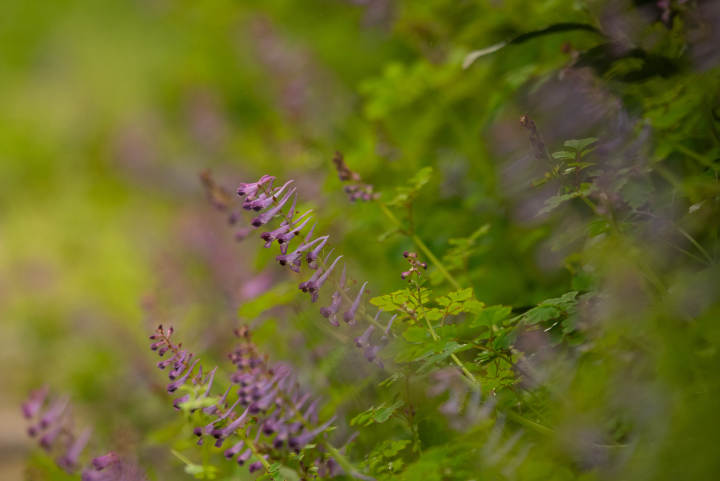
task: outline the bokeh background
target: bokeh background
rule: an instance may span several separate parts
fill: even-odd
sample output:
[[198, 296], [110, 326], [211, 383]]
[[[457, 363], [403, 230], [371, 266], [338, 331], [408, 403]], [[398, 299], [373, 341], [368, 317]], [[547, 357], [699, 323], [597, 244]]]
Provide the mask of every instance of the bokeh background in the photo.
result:
[[[592, 346], [615, 361], [617, 338], [641, 336], [643, 371], [614, 378], [627, 367], [619, 361], [584, 371], [572, 409], [588, 413], [602, 392], [607, 403], [654, 413], [645, 423], [652, 442], [623, 474], [658, 479], [681, 471], [677, 458], [694, 468], [692, 480], [719, 473], [708, 447], [718, 440], [716, 401], [718, 352], [717, 201], [717, 112], [719, 10], [714, 2], [664, 2], [520, 1], [265, 0], [261, 1], [87, 0], [40, 1], [5, 0], [0, 7], [0, 218], [0, 480], [46, 479], [51, 469], [27, 437], [18, 406], [29, 390], [43, 384], [72, 395], [81, 422], [95, 427], [96, 444], [133, 453], [155, 479], [182, 479], [182, 469], [163, 446], [176, 427], [145, 339], [157, 322], [172, 323], [192, 349], [220, 362], [231, 343], [229, 333], [240, 321], [252, 324], [258, 342], [275, 358], [294, 361], [310, 384], [331, 398], [327, 409], [364, 410], [372, 401], [372, 368], [358, 361], [296, 294], [296, 280], [278, 269], [256, 242], [235, 242], [233, 229], [208, 201], [198, 174], [208, 169], [228, 189], [266, 173], [295, 180], [305, 202], [318, 211], [319, 227], [332, 233], [336, 247], [347, 255], [358, 278], [371, 280], [374, 295], [402, 287], [398, 276], [404, 266], [400, 253], [413, 243], [397, 233], [372, 203], [348, 203], [331, 161], [335, 151], [343, 152], [349, 165], [384, 196], [426, 165], [435, 172], [414, 213], [415, 230], [438, 254], [446, 251], [453, 238], [476, 236], [457, 275], [484, 303], [526, 308], [571, 289], [586, 291], [593, 285], [586, 265], [609, 275], [601, 288], [615, 296], [598, 317], [612, 320], [607, 336]], [[546, 168], [534, 162], [527, 131], [517, 119], [530, 112], [551, 151], [565, 140], [591, 136], [601, 138], [600, 156], [619, 170], [630, 169], [638, 176], [617, 191], [622, 199], [682, 225], [706, 247], [709, 260], [663, 221], [637, 228], [627, 242], [585, 244], [586, 218], [572, 209], [555, 216], [536, 216], [550, 192], [530, 185]], [[602, 42], [595, 31], [571, 30], [508, 47], [462, 68], [469, 52], [559, 22], [584, 22], [601, 29], [603, 38], [669, 56], [677, 65], [581, 55]], [[642, 295], [646, 263], [675, 288], [670, 305]], [[685, 330], [673, 325], [688, 316], [694, 319]], [[678, 247], [706, 263], [684, 257]]]

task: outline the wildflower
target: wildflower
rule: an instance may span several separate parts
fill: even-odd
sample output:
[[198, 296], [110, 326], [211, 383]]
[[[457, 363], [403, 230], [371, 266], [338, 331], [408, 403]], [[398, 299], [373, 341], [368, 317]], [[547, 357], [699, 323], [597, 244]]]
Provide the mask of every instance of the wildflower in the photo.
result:
[[49, 425], [54, 423], [58, 420], [65, 410], [68, 405], [69, 400], [67, 396], [59, 399], [52, 403], [40, 420], [39, 425], [41, 429], [46, 429]]
[[245, 443], [243, 440], [241, 440], [235, 444], [224, 452], [224, 456], [229, 459], [233, 458], [236, 455], [241, 451]]
[[375, 326], [371, 324], [363, 333], [363, 334], [355, 339], [355, 343], [357, 347], [364, 347], [369, 345], [369, 339], [373, 332], [375, 328]]
[[146, 481], [147, 478], [136, 465], [120, 458], [115, 453], [111, 452], [103, 456], [93, 459], [92, 467], [82, 472], [82, 481]]
[[[309, 221], [312, 217], [303, 218], [307, 215], [312, 212], [312, 210], [308, 210], [296, 219], [292, 224], [293, 227], [286, 233], [278, 236], [276, 241], [280, 244], [286, 243], [296, 236], [300, 234], [300, 233], [304, 227]], [[312, 233], [313, 227], [310, 232]], [[304, 220], [301, 223], [300, 220]]]
[[292, 449], [298, 452], [307, 444], [313, 440], [316, 436], [327, 429], [334, 420], [335, 418], [333, 417], [325, 423], [317, 428], [313, 430], [307, 430], [302, 434], [295, 437], [291, 437], [288, 441], [288, 446]]
[[276, 197], [280, 195], [284, 191], [287, 186], [293, 182], [292, 180], [289, 180], [281, 187], [276, 190], [272, 194], [268, 195], [264, 193], [259, 194], [254, 200], [250, 200], [246, 198], [246, 200], [243, 204], [243, 208], [246, 210], [250, 210], [259, 211], [266, 209], [276, 201]]
[[296, 249], [292, 253], [276, 256], [276, 259], [281, 266], [289, 265], [292, 271], [299, 272], [302, 260], [302, 254], [307, 250], [319, 242], [323, 242], [326, 237], [319, 237], [311, 241], [303, 243]]
[[168, 393], [172, 393], [172, 392], [176, 391], [179, 386], [183, 385], [199, 360], [195, 358], [195, 360], [180, 378], [173, 382], [168, 385], [167, 388]]
[[91, 432], [91, 428], [86, 428], [72, 443], [62, 457], [58, 459], [58, 465], [65, 469], [66, 471], [71, 472], [77, 468], [78, 464], [78, 459], [90, 439]]
[[404, 251], [403, 255], [408, 261], [410, 265], [410, 269], [401, 273], [401, 279], [405, 280], [409, 278], [413, 273], [420, 275], [420, 269], [427, 270], [427, 264], [418, 260], [418, 255], [414, 252]]
[[237, 461], [238, 465], [243, 465], [252, 455], [252, 450], [249, 448], [242, 453], [238, 456]]
[[107, 453], [107, 454], [97, 457], [92, 460], [92, 464], [93, 468], [99, 471], [104, 469], [110, 465], [119, 461], [119, 458], [116, 453], [112, 452]]
[[372, 185], [363, 183], [359, 174], [350, 170], [344, 160], [343, 156], [340, 152], [336, 152], [333, 160], [339, 177], [342, 182], [349, 182], [349, 184], [344, 186], [344, 190], [351, 202], [358, 200], [368, 201], [373, 200], [378, 198], [378, 194], [374, 194]]
[[[302, 283], [300, 288], [305, 292], [310, 292], [312, 295], [311, 302], [316, 302], [318, 298], [319, 294], [318, 293], [323, 284], [326, 282], [329, 276], [333, 270], [338, 261], [343, 257], [339, 255], [335, 260], [327, 269], [323, 274], [320, 269], [313, 275], [310, 280], [305, 283]], [[320, 272], [322, 275], [317, 276]]]
[[350, 308], [344, 313], [343, 317], [345, 322], [351, 325], [355, 323], [355, 317], [362, 295], [367, 284], [366, 281], [361, 287], [353, 303]]
[[[372, 362], [376, 360], [378, 352], [380, 349], [380, 345], [367, 345], [364, 350], [363, 353], [365, 357], [368, 362]], [[381, 366], [382, 368], [382, 363]]]
[[[250, 473], [261, 470], [263, 467], [263, 463], [260, 461], [256, 461], [248, 466], [248, 469]], [[267, 455], [263, 455], [263, 459], [267, 459]]]
[[317, 265], [316, 261], [320, 252], [325, 245], [329, 237], [327, 235], [322, 237], [323, 240], [316, 246], [314, 247], [312, 251], [308, 252], [306, 256], [306, 261], [309, 266], [314, 269], [317, 269]]
[[246, 200], [250, 200], [251, 201], [257, 198], [258, 192], [262, 188], [267, 184], [271, 186], [273, 181], [275, 180], [275, 176], [263, 175], [257, 182], [251, 183], [244, 183], [239, 186], [236, 193], [240, 196], [246, 196]]
[[287, 192], [283, 198], [279, 201], [272, 208], [261, 214], [251, 221], [251, 225], [256, 228], [257, 228], [265, 224], [279, 213], [285, 204], [294, 193], [295, 193], [296, 189], [294, 188]]
[[338, 290], [332, 294], [330, 306], [321, 308], [320, 311], [321, 315], [329, 320], [331, 324], [338, 328], [339, 324], [336, 318], [336, 315], [339, 310], [341, 306], [342, 300], [342, 296]]
[[42, 388], [31, 392], [31, 393], [27, 401], [22, 404], [22, 410], [23, 414], [26, 419], [31, 419], [38, 413], [42, 406], [46, 398], [48, 392], [48, 388], [46, 386]]

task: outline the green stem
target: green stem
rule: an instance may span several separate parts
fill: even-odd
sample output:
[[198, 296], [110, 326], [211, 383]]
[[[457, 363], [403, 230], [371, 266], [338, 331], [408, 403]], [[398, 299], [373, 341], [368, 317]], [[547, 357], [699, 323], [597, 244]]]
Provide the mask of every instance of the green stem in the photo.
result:
[[683, 228], [676, 224], [676, 229], [694, 245], [706, 258], [711, 265], [713, 263], [713, 259], [700, 243], [698, 242], [686, 231]]
[[[422, 240], [416, 235], [407, 233], [413, 242], [441, 273], [450, 284], [452, 284], [454, 288], [459, 290], [461, 288], [459, 284], [446, 269], [442, 263], [432, 252]], [[395, 216], [385, 204], [379, 203], [381, 209], [388, 219], [399, 229], [404, 232], [403, 226], [399, 219]]]
[[373, 480], [375, 479], [369, 476], [363, 475], [356, 470], [348, 459], [336, 448], [329, 443], [325, 443], [325, 447], [335, 460], [345, 471], [350, 476], [362, 479], [369, 480]]
[[540, 424], [510, 410], [504, 413], [508, 418], [520, 424], [541, 434], [548, 435], [553, 434], [553, 430], [541, 424]]

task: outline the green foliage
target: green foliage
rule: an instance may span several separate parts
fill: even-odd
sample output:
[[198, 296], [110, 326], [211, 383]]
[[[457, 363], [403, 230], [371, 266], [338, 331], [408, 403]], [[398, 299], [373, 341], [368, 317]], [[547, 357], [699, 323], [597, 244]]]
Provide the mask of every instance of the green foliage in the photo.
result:
[[[232, 328], [246, 323], [269, 358], [294, 365], [300, 383], [325, 401], [321, 419], [335, 415], [337, 428], [323, 435], [316, 447], [342, 446], [356, 427], [361, 433], [341, 454], [345, 480], [357, 473], [383, 480], [639, 480], [718, 479], [718, 408], [720, 349], [718, 259], [720, 255], [720, 75], [717, 51], [718, 10], [712, 1], [614, 2], [601, 0], [407, 1], [89, 2], [35, 2], [8, 0], [2, 6], [6, 22], [1, 22], [0, 212], [0, 361], [9, 368], [1, 408], [14, 413], [28, 389], [48, 382], [56, 392], [68, 392], [79, 407], [72, 417], [94, 428], [92, 450], [122, 448], [134, 454], [150, 479], [289, 480], [322, 478], [321, 459], [308, 451], [269, 455], [269, 470], [257, 476], [227, 460], [210, 442], [198, 448], [191, 428], [211, 422], [200, 410], [218, 398], [202, 398], [200, 386], [179, 389], [191, 398], [173, 411], [146, 347], [147, 331], [162, 322], [186, 332], [187, 346], [227, 377]], [[254, 233], [238, 243], [232, 237], [240, 228], [205, 204], [196, 174], [210, 168], [233, 206], [235, 184], [267, 174], [296, 181], [299, 210], [312, 209], [317, 231], [331, 234], [329, 245], [347, 264], [349, 296], [368, 280], [356, 326], [331, 326], [316, 308], [329, 305], [325, 290], [316, 304], [299, 295], [296, 275], [282, 271]], [[377, 201], [349, 203], [330, 160], [336, 150], [381, 196]], [[36, 453], [28, 459], [27, 479], [76, 480], [54, 464], [59, 453]], [[375, 363], [367, 363], [354, 343], [377, 309], [383, 309], [371, 341], [380, 348]], [[403, 251], [414, 251], [429, 268], [402, 281]], [[10, 450], [8, 466], [20, 464], [20, 450]], [[398, 316], [384, 333], [390, 314]]]
[[357, 426], [366, 427], [376, 423], [379, 424], [386, 422], [395, 412], [398, 409], [404, 404], [400, 399], [392, 404], [387, 406], [383, 403], [376, 407], [372, 407], [356, 416], [350, 420], [350, 426]]

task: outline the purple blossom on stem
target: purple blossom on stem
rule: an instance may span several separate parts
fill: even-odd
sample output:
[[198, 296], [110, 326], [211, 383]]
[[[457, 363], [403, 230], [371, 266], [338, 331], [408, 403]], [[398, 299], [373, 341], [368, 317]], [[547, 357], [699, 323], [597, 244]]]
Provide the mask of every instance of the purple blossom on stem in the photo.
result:
[[264, 175], [256, 182], [252, 183], [244, 183], [239, 186], [236, 193], [240, 196], [246, 196], [246, 200], [250, 200], [251, 201], [255, 199], [260, 189], [263, 188], [266, 183], [271, 185], [275, 178], [274, 176]]
[[90, 439], [91, 432], [91, 428], [86, 428], [70, 445], [64, 455], [57, 460], [58, 465], [65, 469], [66, 471], [71, 472], [77, 468], [78, 464], [78, 459]]
[[275, 206], [263, 213], [258, 216], [252, 220], [251, 225], [256, 228], [264, 225], [279, 213], [284, 205], [295, 192], [297, 189], [293, 188], [285, 194], [285, 195]]
[[367, 284], [365, 281], [361, 287], [353, 303], [350, 308], [344, 313], [343, 317], [345, 322], [351, 325], [355, 323], [355, 317], [362, 295]]
[[26, 419], [31, 419], [38, 413], [42, 406], [47, 396], [48, 390], [47, 385], [39, 389], [32, 391], [27, 401], [22, 404], [22, 410], [23, 414]]
[[292, 449], [298, 452], [307, 444], [313, 440], [318, 434], [326, 430], [334, 420], [335, 416], [325, 423], [317, 428], [313, 430], [307, 430], [300, 435], [295, 437], [291, 437], [288, 441], [288, 446]]
[[112, 452], [107, 453], [107, 454], [97, 457], [92, 460], [92, 464], [93, 468], [99, 471], [104, 469], [110, 465], [119, 461], [119, 458], [116, 453]]
[[375, 326], [371, 324], [366, 329], [361, 336], [357, 337], [354, 341], [357, 347], [365, 347], [369, 345], [369, 340], [375, 328]]

